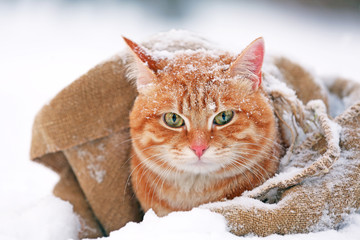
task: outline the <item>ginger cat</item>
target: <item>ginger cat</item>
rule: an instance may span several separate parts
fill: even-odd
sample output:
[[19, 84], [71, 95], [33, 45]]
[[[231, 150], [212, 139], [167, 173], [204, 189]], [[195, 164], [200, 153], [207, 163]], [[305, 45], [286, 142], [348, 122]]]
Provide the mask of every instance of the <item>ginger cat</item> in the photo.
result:
[[202, 204], [236, 197], [246, 190], [252, 189], [274, 175], [278, 167], [280, 151], [279, 150], [277, 125], [271, 105], [261, 86], [261, 70], [264, 54], [264, 42], [262, 38], [256, 39], [237, 57], [227, 52], [220, 53], [201, 48], [189, 50], [179, 51], [168, 57], [152, 56], [150, 51], [128, 39], [123, 38], [129, 47], [133, 60], [129, 65], [130, 75], [134, 78], [139, 95], [137, 97], [130, 115], [130, 126], [132, 141], [131, 180], [134, 191], [144, 211], [151, 208], [161, 217], [173, 211], [189, 210]]

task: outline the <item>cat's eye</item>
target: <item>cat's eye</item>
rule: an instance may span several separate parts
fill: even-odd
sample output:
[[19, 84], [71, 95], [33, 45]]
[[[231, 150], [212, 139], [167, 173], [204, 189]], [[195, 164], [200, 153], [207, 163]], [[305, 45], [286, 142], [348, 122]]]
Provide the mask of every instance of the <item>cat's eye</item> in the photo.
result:
[[178, 114], [170, 112], [171, 113], [168, 113], [164, 114], [164, 120], [167, 125], [174, 128], [178, 128], [184, 125], [184, 121], [183, 118], [178, 115]]
[[234, 112], [232, 110], [229, 110], [221, 112], [215, 116], [213, 123], [216, 125], [224, 125], [230, 122], [232, 119], [234, 115]]

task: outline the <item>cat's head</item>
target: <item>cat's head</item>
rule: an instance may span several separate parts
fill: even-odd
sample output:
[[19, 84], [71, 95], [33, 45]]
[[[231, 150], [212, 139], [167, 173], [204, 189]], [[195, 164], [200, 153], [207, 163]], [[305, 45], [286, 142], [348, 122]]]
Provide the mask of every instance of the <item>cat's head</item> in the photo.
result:
[[228, 175], [236, 174], [252, 167], [260, 159], [270, 152], [275, 136], [275, 122], [272, 109], [261, 88], [261, 70], [264, 53], [264, 42], [262, 38], [256, 39], [237, 57], [229, 53], [217, 54], [207, 50], [184, 51], [176, 54], [170, 58], [160, 58], [151, 55], [150, 51], [125, 38], [133, 57], [133, 61], [130, 69], [139, 93], [130, 115], [130, 124], [133, 148], [143, 164], [155, 171], [163, 174], [165, 168], [168, 173], [187, 172], [198, 174], [221, 173]]

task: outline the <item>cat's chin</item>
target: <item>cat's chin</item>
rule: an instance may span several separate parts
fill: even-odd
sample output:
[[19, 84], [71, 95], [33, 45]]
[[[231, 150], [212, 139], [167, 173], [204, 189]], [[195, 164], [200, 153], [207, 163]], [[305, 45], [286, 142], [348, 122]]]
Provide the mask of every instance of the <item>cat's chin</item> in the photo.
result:
[[205, 160], [207, 159], [194, 159], [194, 160], [187, 163], [180, 165], [182, 166], [176, 166], [180, 169], [186, 172], [196, 174], [207, 174], [215, 172], [221, 169], [221, 167], [219, 164], [208, 161]]

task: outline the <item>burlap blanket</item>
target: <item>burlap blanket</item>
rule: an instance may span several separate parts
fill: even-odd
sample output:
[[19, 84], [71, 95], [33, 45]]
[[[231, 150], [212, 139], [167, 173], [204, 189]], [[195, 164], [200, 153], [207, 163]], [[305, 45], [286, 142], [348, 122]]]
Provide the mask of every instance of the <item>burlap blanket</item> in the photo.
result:
[[[281, 167], [277, 176], [258, 188], [233, 200], [200, 206], [225, 215], [232, 232], [238, 235], [242, 235], [250, 233], [264, 236], [275, 233], [282, 234], [318, 231], [327, 228], [337, 228], [345, 220], [348, 214], [359, 209], [360, 199], [360, 104], [360, 86], [352, 82], [339, 79], [329, 82], [325, 88], [301, 67], [283, 58], [274, 59], [269, 68], [264, 70], [264, 82], [275, 83], [280, 78], [289, 88], [276, 88], [272, 85], [264, 86], [268, 91], [282, 131], [284, 147], [288, 150], [281, 163]], [[79, 238], [105, 236], [110, 232], [120, 228], [130, 221], [141, 221], [142, 213], [129, 185], [129, 163], [131, 142], [129, 134], [128, 116], [137, 91], [127, 82], [124, 66], [126, 59], [121, 54], [95, 67], [63, 90], [48, 104], [43, 107], [36, 117], [33, 127], [31, 149], [31, 159], [50, 167], [60, 175], [60, 180], [53, 190], [55, 195], [72, 203], [82, 222], [82, 228], [79, 234]], [[333, 120], [327, 115], [328, 96], [345, 105], [347, 109]], [[330, 109], [334, 101], [329, 101]], [[310, 101], [314, 99], [323, 99], [319, 101]]]

